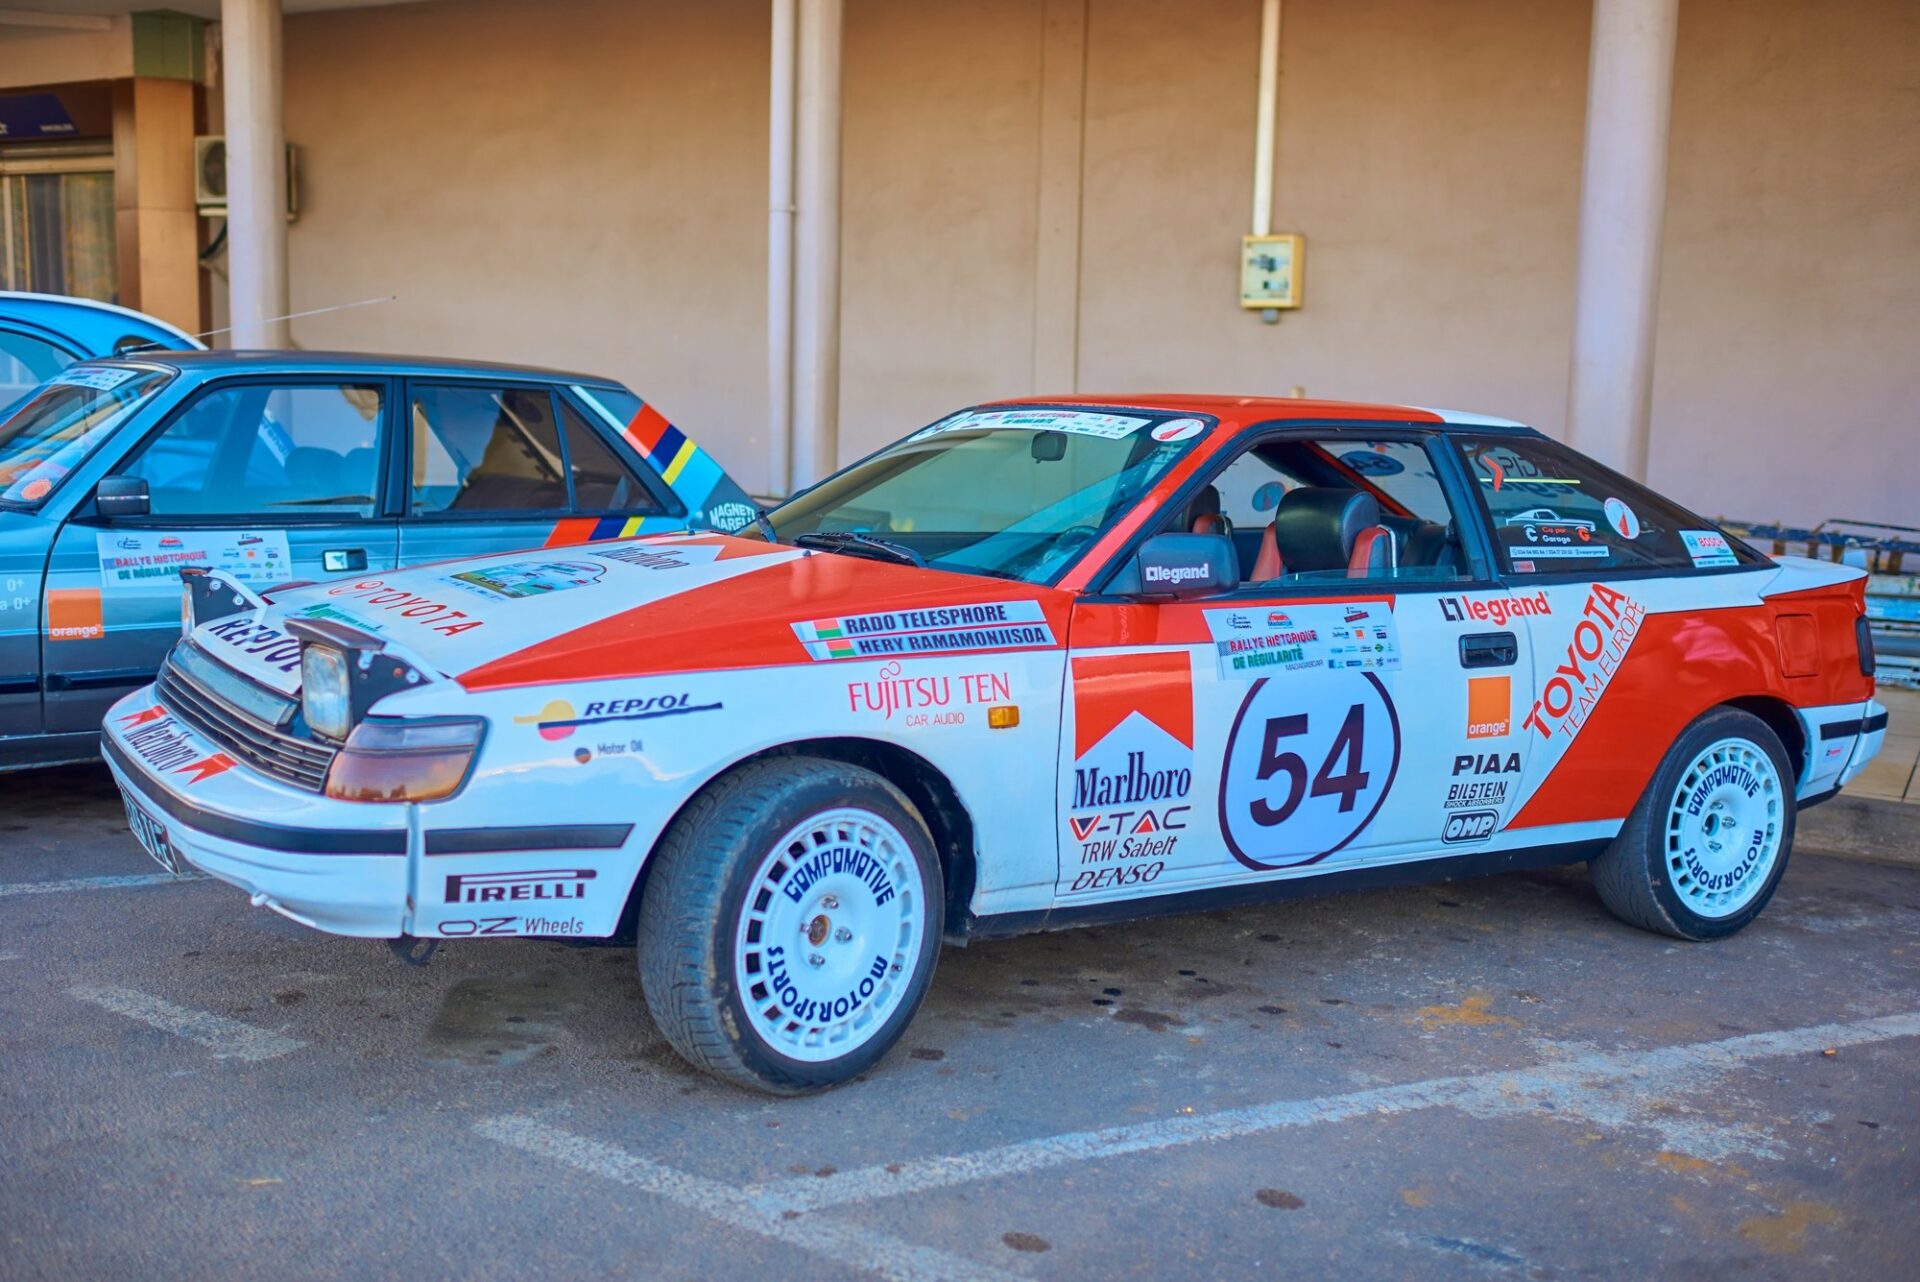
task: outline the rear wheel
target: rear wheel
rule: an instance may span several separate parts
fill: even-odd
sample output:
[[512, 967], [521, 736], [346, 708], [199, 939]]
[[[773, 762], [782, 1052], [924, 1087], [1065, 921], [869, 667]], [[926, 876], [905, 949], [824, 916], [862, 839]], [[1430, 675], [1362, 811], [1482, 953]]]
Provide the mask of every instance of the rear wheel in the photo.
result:
[[1668, 751], [1649, 786], [1608, 849], [1590, 865], [1594, 883], [1604, 903], [1618, 918], [1643, 928], [1689, 940], [1717, 939], [1738, 931], [1759, 914], [1774, 893], [1789, 859], [1796, 818], [1790, 761], [1775, 732], [1758, 717], [1737, 709], [1720, 707], [1690, 725]]
[[926, 826], [909, 801], [885, 779], [860, 767], [815, 758], [787, 757], [755, 762], [717, 781], [695, 799], [662, 840], [641, 906], [638, 953], [643, 991], [657, 1023], [675, 1049], [692, 1064], [740, 1085], [792, 1095], [838, 1084], [870, 1068], [897, 1041], [928, 989], [937, 953], [944, 901], [939, 866]]

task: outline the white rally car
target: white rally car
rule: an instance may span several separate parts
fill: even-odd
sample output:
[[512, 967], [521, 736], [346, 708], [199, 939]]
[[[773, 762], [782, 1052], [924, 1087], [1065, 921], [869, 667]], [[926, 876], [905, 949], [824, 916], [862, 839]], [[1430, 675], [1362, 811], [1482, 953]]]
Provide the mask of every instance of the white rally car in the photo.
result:
[[[1276, 400], [1152, 397], [986, 405], [953, 415], [843, 470], [742, 533], [616, 539], [252, 594], [215, 574], [188, 575], [187, 629], [156, 682], [111, 709], [104, 744], [140, 840], [166, 866], [200, 868], [317, 930], [385, 939], [633, 937], [653, 1017], [690, 1062], [741, 1083], [788, 1093], [833, 1084], [869, 1068], [897, 1040], [928, 988], [939, 943], [1474, 872], [1589, 860], [1602, 898], [1624, 920], [1685, 939], [1723, 937], [1758, 914], [1785, 871], [1798, 808], [1831, 795], [1865, 766], [1885, 735], [1857, 570], [1767, 557], [1665, 499], [1517, 423], [1408, 408]], [[1542, 508], [1570, 535], [1527, 537]]]

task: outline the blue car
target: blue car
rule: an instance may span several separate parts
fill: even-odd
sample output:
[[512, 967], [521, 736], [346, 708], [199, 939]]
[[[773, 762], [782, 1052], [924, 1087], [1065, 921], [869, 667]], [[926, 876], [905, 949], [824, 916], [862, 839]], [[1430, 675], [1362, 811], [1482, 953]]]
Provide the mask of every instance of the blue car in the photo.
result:
[[94, 757], [103, 713], [122, 694], [150, 681], [180, 630], [180, 568], [222, 568], [255, 588], [348, 576], [369, 580], [408, 564], [692, 527], [733, 531], [756, 520], [759, 509], [716, 462], [634, 392], [605, 378], [495, 365], [331, 352], [138, 352], [68, 365], [0, 415], [0, 771]]
[[204, 350], [200, 340], [155, 317], [110, 304], [61, 295], [0, 291], [0, 407], [9, 406], [26, 392], [78, 360], [114, 356], [132, 349], [175, 350]]

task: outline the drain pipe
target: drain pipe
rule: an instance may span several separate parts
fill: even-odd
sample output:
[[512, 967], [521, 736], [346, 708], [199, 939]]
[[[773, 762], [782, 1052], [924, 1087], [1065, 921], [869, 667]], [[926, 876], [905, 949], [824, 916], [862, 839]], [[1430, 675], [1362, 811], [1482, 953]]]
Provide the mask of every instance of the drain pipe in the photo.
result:
[[795, 205], [796, 0], [771, 0], [771, 53], [769, 125], [769, 192], [767, 306], [768, 442], [766, 494], [782, 498], [791, 490], [793, 406], [793, 269]]
[[1271, 235], [1281, 16], [1281, 0], [1263, 0], [1260, 32], [1254, 176], [1251, 233], [1256, 236]]

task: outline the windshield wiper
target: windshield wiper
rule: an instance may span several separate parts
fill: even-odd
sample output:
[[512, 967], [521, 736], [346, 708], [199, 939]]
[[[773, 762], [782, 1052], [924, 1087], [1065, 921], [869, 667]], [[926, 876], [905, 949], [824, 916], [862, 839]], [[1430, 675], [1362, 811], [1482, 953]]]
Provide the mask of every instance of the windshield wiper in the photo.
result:
[[794, 546], [815, 547], [848, 555], [861, 555], [908, 564], [921, 568], [927, 568], [927, 562], [921, 554], [907, 546], [854, 531], [817, 531], [796, 535], [790, 541]]

